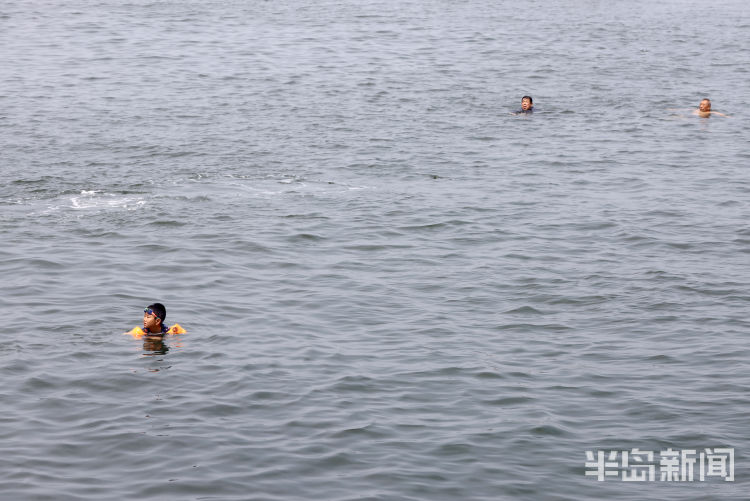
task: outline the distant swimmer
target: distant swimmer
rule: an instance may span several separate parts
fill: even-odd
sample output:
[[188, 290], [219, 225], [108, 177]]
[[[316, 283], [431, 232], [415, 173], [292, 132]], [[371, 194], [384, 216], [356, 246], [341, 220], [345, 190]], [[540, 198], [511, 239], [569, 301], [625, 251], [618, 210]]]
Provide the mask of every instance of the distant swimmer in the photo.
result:
[[144, 309], [143, 324], [143, 328], [135, 327], [130, 331], [126, 333], [136, 338], [140, 338], [144, 336], [149, 337], [162, 337], [166, 334], [182, 334], [186, 332], [178, 323], [169, 328], [164, 322], [166, 315], [166, 309], [164, 305], [160, 303], [154, 303]]
[[727, 117], [727, 115], [711, 110], [711, 102], [708, 98], [704, 98], [700, 103], [698, 109], [693, 110], [693, 114], [704, 118], [709, 117], [712, 115], [718, 115], [723, 117]]
[[530, 114], [534, 112], [533, 101], [532, 96], [523, 96], [521, 103], [521, 108], [512, 114]]

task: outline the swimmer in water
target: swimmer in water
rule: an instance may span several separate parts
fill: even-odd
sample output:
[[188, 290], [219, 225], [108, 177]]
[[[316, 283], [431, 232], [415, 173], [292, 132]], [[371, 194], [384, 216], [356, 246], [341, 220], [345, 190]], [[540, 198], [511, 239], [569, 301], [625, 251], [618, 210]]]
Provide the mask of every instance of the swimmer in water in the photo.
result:
[[163, 337], [163, 335], [169, 331], [169, 327], [163, 323], [166, 316], [166, 309], [162, 303], [154, 303], [144, 309], [143, 324], [143, 330], [146, 336], [153, 337]]
[[704, 98], [700, 103], [698, 109], [694, 110], [692, 114], [705, 118], [709, 117], [712, 115], [718, 115], [723, 117], [727, 117], [727, 115], [711, 110], [711, 102], [708, 98]]
[[532, 96], [523, 96], [521, 103], [521, 108], [512, 114], [518, 115], [519, 114], [530, 114], [534, 112], [533, 101]]
[[166, 334], [184, 334], [188, 331], [176, 323], [170, 327], [164, 324], [164, 320], [166, 316], [166, 309], [164, 305], [160, 303], [154, 303], [144, 309], [143, 322], [143, 327], [135, 327], [130, 331], [125, 333], [137, 339], [144, 338], [161, 339]]

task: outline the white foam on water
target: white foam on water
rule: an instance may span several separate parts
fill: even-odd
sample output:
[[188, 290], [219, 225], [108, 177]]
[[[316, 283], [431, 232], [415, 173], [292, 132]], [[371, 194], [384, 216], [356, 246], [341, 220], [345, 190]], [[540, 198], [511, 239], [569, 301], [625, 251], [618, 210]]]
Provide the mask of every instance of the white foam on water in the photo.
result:
[[136, 210], [147, 204], [142, 195], [133, 196], [131, 195], [118, 195], [109, 193], [105, 193], [95, 190], [82, 190], [80, 194], [69, 198], [70, 203], [69, 207], [75, 210], [119, 209], [132, 210]]

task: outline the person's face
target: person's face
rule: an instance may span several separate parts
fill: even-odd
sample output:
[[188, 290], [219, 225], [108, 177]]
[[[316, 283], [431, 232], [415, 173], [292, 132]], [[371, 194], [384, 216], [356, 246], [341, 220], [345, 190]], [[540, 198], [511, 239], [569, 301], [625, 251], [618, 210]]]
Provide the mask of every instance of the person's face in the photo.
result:
[[709, 100], [702, 100], [699, 105], [699, 111], [704, 112], [710, 112], [711, 110], [711, 104]]
[[521, 109], [525, 111], [532, 107], [532, 103], [531, 102], [528, 98], [524, 98], [523, 100], [522, 98]]
[[156, 315], [152, 313], [144, 312], [143, 322], [144, 330], [149, 333], [152, 329], [154, 330], [160, 330], [160, 319]]

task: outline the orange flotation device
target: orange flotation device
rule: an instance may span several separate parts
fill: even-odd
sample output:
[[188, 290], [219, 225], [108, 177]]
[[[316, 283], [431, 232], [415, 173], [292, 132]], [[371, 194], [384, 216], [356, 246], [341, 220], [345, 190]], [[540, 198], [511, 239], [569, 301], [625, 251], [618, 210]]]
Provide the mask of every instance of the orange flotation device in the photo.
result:
[[[140, 327], [134, 327], [133, 329], [123, 334], [131, 335], [134, 339], [139, 339], [148, 334]], [[183, 334], [187, 332], [185, 329], [178, 324], [173, 324], [166, 332], [166, 334]]]

